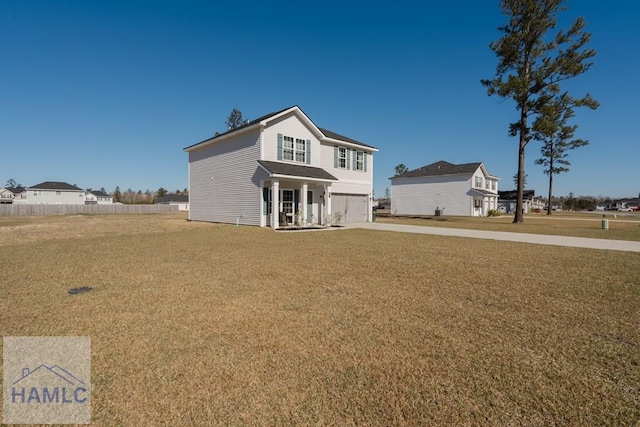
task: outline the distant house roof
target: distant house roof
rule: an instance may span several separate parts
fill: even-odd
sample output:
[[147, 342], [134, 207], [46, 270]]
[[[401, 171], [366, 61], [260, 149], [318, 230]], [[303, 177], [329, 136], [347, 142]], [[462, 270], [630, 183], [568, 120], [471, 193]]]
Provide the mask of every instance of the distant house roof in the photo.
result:
[[11, 192], [16, 195], [21, 193], [25, 191], [26, 190], [24, 187], [18, 186], [20, 187], [5, 187], [5, 189]]
[[98, 190], [87, 189], [87, 191], [96, 196], [101, 197], [111, 197], [110, 195], [105, 192]]
[[176, 203], [188, 203], [189, 201], [189, 196], [187, 195], [172, 194], [168, 194], [164, 196], [157, 199], [157, 203], [161, 204]]
[[27, 188], [32, 189], [55, 190], [62, 191], [60, 190], [71, 191], [85, 191], [80, 188], [74, 185], [63, 182], [46, 181], [36, 185]]
[[322, 128], [317, 127], [300, 108], [296, 105], [278, 111], [267, 114], [251, 121], [247, 121], [242, 125], [238, 127], [216, 135], [213, 137], [184, 148], [184, 150], [188, 150], [202, 144], [207, 143], [226, 136], [230, 134], [238, 132], [251, 127], [290, 110], [299, 110], [325, 137], [350, 143], [377, 150], [376, 148], [353, 139], [341, 135]]
[[322, 168], [298, 165], [296, 164], [292, 164], [269, 161], [258, 160], [259, 164], [272, 175], [282, 175], [315, 179], [333, 181], [337, 181], [337, 178], [330, 174]]
[[[516, 200], [517, 198], [517, 190], [509, 190], [507, 191], [498, 191], [499, 199], [506, 200]], [[523, 197], [526, 199], [530, 199], [534, 198], [535, 194], [535, 190], [525, 190], [527, 189], [523, 190]]]
[[391, 178], [408, 178], [434, 176], [464, 174], [471, 174], [475, 172], [482, 163], [479, 162], [475, 163], [458, 164], [458, 165], [443, 161], [439, 161], [434, 163], [433, 163], [405, 173], [400, 175], [397, 175]]

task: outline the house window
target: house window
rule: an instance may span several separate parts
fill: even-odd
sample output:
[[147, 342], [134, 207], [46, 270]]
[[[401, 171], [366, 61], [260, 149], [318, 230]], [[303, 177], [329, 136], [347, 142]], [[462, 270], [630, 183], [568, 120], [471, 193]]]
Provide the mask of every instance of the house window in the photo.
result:
[[282, 156], [284, 160], [288, 160], [292, 161], [294, 157], [294, 140], [293, 138], [288, 136], [284, 136], [283, 139], [283, 144], [284, 142]]
[[306, 141], [302, 139], [296, 139], [295, 152], [295, 160], [298, 162], [303, 162], [303, 164], [306, 160]]
[[491, 188], [492, 190], [496, 190], [496, 180], [492, 180], [491, 183]]
[[490, 188], [490, 179], [486, 179], [485, 182], [485, 188], [488, 189]]
[[311, 144], [310, 140], [307, 140], [279, 134], [277, 134], [277, 160], [293, 161], [310, 164], [311, 151]]
[[34, 191], [33, 194], [33, 196], [38, 196], [38, 192], [36, 191]]
[[345, 169], [347, 166], [347, 149], [343, 147], [338, 147], [337, 160], [337, 167]]
[[356, 151], [355, 154], [355, 168], [353, 169], [360, 171], [365, 171], [365, 153], [360, 151]]
[[482, 188], [482, 177], [478, 176], [476, 176], [475, 179], [475, 187], [478, 188]]

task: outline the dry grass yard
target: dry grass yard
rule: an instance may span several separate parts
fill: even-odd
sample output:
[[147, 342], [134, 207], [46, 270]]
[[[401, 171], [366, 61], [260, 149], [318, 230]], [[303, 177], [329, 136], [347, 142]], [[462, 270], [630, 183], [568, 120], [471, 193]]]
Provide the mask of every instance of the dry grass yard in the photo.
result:
[[[635, 253], [573, 249], [473, 239], [355, 230], [274, 233], [266, 229], [188, 222], [181, 213], [131, 216], [0, 217], [0, 330], [3, 336], [90, 336], [92, 341], [92, 404], [94, 425], [232, 425], [637, 426], [640, 420], [640, 256]], [[95, 288], [89, 293], [70, 295], [68, 289], [85, 286]]]
[[601, 225], [602, 215], [595, 213], [564, 213], [560, 212], [547, 217], [545, 214], [537, 214], [525, 215], [525, 220], [523, 224], [512, 224], [513, 215], [502, 215], [498, 217], [458, 217], [450, 216], [417, 218], [413, 217], [392, 217], [382, 216], [376, 219], [380, 222], [440, 227], [528, 233], [537, 234], [547, 234], [577, 237], [598, 238], [620, 240], [640, 241], [640, 214], [615, 215], [609, 212], [606, 217], [609, 221], [609, 230], [603, 230]]

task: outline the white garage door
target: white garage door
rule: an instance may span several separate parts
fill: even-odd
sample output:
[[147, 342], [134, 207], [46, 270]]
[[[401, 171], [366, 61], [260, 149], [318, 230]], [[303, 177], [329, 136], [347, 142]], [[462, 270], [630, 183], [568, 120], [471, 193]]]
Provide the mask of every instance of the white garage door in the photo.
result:
[[342, 213], [342, 223], [347, 223], [364, 222], [368, 220], [367, 207], [368, 196], [366, 195], [343, 194], [339, 193], [332, 193], [331, 209], [333, 213], [340, 212]]

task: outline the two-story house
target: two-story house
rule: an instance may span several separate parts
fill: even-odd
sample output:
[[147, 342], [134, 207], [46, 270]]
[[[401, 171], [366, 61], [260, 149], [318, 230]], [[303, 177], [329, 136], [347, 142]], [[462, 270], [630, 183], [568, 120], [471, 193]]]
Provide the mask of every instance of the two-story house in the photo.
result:
[[27, 203], [32, 204], [85, 204], [85, 191], [77, 186], [69, 184], [65, 182], [58, 182], [48, 181], [26, 188], [27, 199]]
[[250, 225], [277, 228], [290, 224], [316, 224], [327, 225], [340, 219], [344, 222], [372, 221], [373, 155], [377, 148], [319, 127], [296, 105], [264, 116], [224, 133], [185, 148], [189, 158], [189, 219], [194, 220]]
[[489, 174], [483, 163], [454, 164], [443, 161], [439, 161], [391, 178], [391, 213], [399, 215], [430, 215], [439, 214], [457, 216], [486, 216], [489, 211], [498, 209], [498, 178]]
[[85, 204], [90, 205], [108, 205], [113, 204], [113, 197], [104, 191], [98, 190], [86, 189]]

